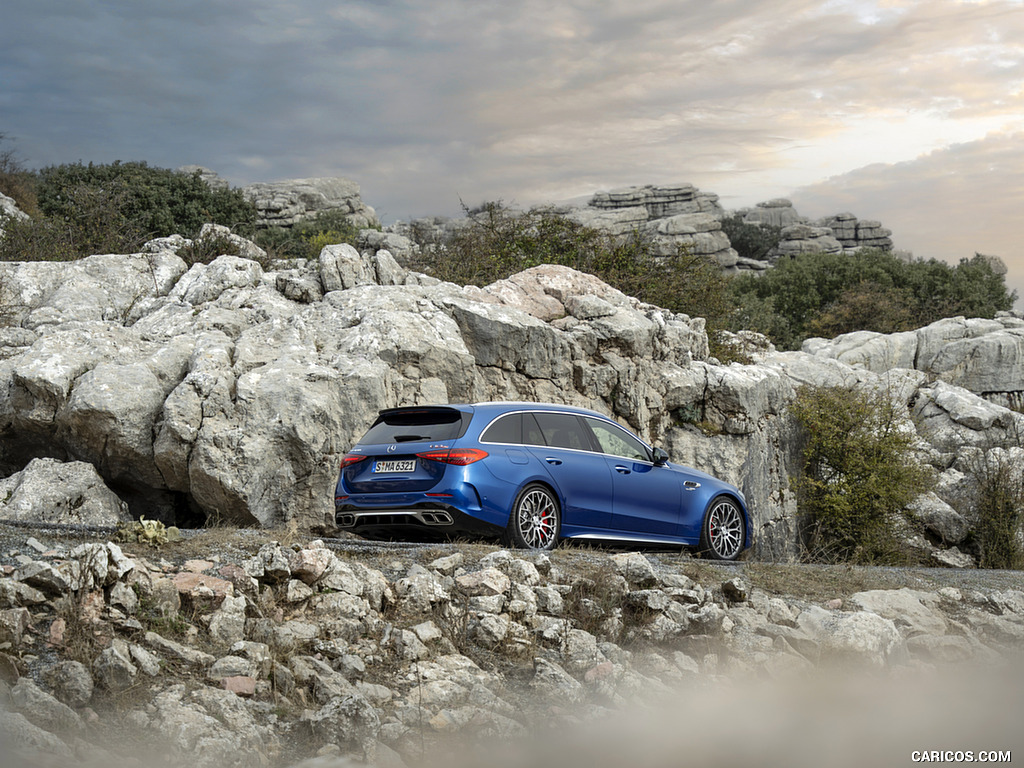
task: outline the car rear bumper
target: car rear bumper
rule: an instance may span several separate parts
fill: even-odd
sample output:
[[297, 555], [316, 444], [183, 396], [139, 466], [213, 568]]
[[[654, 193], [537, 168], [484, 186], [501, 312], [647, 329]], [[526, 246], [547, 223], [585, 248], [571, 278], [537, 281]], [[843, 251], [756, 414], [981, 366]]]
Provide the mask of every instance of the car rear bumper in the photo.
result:
[[438, 537], [443, 538], [463, 534], [477, 536], [494, 536], [503, 532], [501, 527], [479, 519], [453, 506], [440, 503], [422, 504], [388, 508], [361, 508], [348, 504], [336, 506], [335, 523], [340, 529], [371, 538], [398, 538], [409, 535]]

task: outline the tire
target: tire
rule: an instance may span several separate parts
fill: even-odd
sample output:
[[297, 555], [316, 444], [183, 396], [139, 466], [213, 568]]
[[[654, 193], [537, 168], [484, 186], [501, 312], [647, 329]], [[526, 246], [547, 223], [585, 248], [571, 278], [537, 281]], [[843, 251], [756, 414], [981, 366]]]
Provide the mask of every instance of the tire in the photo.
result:
[[745, 521], [742, 511], [731, 498], [720, 496], [713, 499], [703, 522], [700, 543], [700, 550], [703, 555], [716, 560], [733, 561], [742, 553], [746, 536]]
[[510, 513], [508, 525], [503, 538], [506, 545], [516, 548], [540, 551], [554, 549], [559, 539], [561, 519], [559, 503], [554, 493], [547, 487], [535, 482], [525, 487], [517, 496]]

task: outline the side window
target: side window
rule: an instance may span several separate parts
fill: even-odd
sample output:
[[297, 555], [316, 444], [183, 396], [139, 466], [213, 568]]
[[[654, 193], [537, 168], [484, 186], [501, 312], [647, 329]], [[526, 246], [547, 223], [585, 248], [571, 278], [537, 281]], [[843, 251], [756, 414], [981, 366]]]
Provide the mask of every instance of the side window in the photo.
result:
[[522, 434], [522, 413], [516, 413], [502, 416], [490, 425], [481, 436], [481, 441], [486, 442], [509, 444], [519, 444], [523, 443]]
[[546, 441], [533, 413], [524, 413], [522, 416], [523, 424], [522, 428], [523, 432], [523, 443], [529, 445], [537, 445], [542, 446], [547, 445]]
[[566, 448], [589, 451], [593, 450], [590, 440], [578, 418], [571, 414], [565, 414], [542, 412], [534, 413], [548, 446]]
[[604, 453], [631, 459], [645, 461], [650, 461], [651, 457], [646, 447], [638, 440], [622, 429], [603, 421], [585, 417], [586, 422], [593, 432]]

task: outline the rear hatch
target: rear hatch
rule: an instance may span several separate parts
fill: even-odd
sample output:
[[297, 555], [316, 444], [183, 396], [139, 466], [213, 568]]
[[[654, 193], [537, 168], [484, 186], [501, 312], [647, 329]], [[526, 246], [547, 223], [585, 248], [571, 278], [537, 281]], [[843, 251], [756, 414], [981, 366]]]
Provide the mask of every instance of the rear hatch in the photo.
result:
[[383, 410], [374, 424], [342, 461], [342, 475], [345, 486], [351, 494], [429, 492], [441, 481], [449, 464], [450, 452], [456, 440], [464, 434], [472, 414], [448, 407], [423, 407]]

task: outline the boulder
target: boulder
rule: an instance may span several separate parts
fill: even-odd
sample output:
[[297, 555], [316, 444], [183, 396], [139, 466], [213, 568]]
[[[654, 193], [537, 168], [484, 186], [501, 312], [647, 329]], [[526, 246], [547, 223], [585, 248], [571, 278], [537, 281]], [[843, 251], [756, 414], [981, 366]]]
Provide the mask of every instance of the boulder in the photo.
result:
[[744, 209], [738, 212], [742, 217], [743, 223], [758, 225], [765, 225], [783, 228], [796, 224], [802, 223], [806, 220], [795, 210], [791, 201], [783, 198], [779, 198], [761, 202], [751, 209]]
[[0, 481], [0, 517], [12, 520], [45, 524], [66, 524], [104, 526], [113, 526], [130, 519], [127, 505], [107, 487], [93, 465], [83, 462], [61, 462], [54, 459], [33, 459], [24, 469]]
[[898, 627], [904, 628], [908, 636], [925, 635], [941, 636], [945, 634], [949, 625], [939, 609], [939, 598], [934, 594], [922, 591], [904, 588], [896, 590], [874, 590], [856, 593], [850, 596], [848, 604], [894, 621]]
[[841, 335], [831, 340], [811, 339], [804, 342], [803, 350], [821, 357], [828, 357], [879, 373], [894, 368], [912, 368], [925, 372], [934, 378], [988, 397], [999, 395], [1012, 398], [1014, 394], [1024, 392], [1024, 320], [1010, 314], [1003, 314], [994, 319], [956, 317], [939, 320], [915, 331], [887, 334], [860, 331]]
[[842, 244], [834, 237], [831, 229], [827, 227], [815, 227], [805, 224], [793, 224], [782, 229], [781, 240], [775, 251], [775, 258], [791, 257], [806, 253], [840, 253], [844, 250]]
[[828, 611], [815, 606], [802, 611], [797, 620], [797, 627], [815, 641], [822, 656], [845, 663], [864, 664], [870, 667], [882, 668], [892, 661], [899, 661], [905, 654], [905, 644], [902, 636], [892, 620], [867, 611], [849, 613]]
[[5, 217], [9, 217], [20, 220], [26, 220], [30, 217], [18, 208], [15, 200], [5, 194], [0, 193], [0, 222]]
[[359, 183], [340, 177], [319, 177], [258, 183], [244, 187], [243, 191], [253, 202], [256, 208], [259, 222], [265, 226], [279, 226], [290, 227], [297, 223], [315, 218], [320, 212], [340, 213], [354, 226], [361, 229], [371, 227], [378, 224], [375, 211], [361, 200]]

